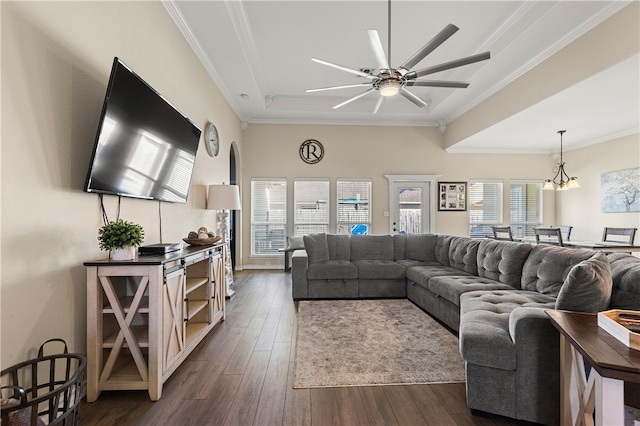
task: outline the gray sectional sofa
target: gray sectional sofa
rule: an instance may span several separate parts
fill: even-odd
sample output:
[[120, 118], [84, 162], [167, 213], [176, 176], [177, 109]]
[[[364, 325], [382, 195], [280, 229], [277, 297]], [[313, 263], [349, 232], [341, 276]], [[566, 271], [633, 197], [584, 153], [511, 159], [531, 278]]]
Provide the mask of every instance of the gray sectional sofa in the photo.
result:
[[292, 291], [294, 299], [379, 298], [406, 298], [458, 333], [461, 353], [466, 365], [467, 404], [472, 409], [507, 416], [512, 418], [550, 425], [559, 423], [559, 335], [544, 312], [548, 309], [595, 312], [614, 308], [640, 310], [640, 258], [625, 254], [612, 254], [517, 242], [472, 239], [445, 235], [375, 235], [357, 236], [317, 234], [304, 237], [305, 251], [297, 251], [292, 258]]

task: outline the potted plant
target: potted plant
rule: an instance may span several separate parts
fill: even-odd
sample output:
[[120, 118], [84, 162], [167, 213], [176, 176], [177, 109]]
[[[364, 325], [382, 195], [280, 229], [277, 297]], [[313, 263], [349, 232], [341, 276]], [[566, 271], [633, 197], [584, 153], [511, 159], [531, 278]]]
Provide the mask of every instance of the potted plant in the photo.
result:
[[144, 230], [141, 225], [125, 221], [121, 218], [116, 221], [111, 221], [100, 228], [98, 237], [99, 245], [102, 250], [109, 251], [111, 259], [116, 260], [131, 260], [135, 258], [135, 248], [139, 246], [143, 241], [144, 235]]

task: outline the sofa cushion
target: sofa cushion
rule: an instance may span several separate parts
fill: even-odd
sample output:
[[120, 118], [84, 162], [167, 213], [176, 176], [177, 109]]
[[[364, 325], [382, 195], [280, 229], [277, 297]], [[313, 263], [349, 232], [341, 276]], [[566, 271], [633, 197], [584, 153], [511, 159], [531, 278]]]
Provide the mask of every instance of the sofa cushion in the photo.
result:
[[477, 274], [478, 269], [477, 264], [477, 256], [480, 240], [475, 240], [464, 237], [453, 237], [451, 240], [449, 250], [449, 266], [471, 274]]
[[584, 312], [599, 312], [607, 309], [610, 302], [612, 287], [612, 281], [610, 265], [605, 253], [599, 251], [591, 257], [579, 263], [572, 268], [567, 278], [561, 288], [554, 307], [559, 310], [564, 310]]
[[479, 276], [489, 278], [509, 285], [514, 288], [519, 289], [521, 284], [522, 270], [524, 264], [532, 248], [531, 244], [525, 243], [502, 241], [487, 239], [480, 242], [478, 249], [477, 265]]
[[358, 270], [358, 279], [382, 279], [386, 280], [391, 279], [405, 279], [405, 267], [393, 261], [387, 260], [359, 260], [353, 262], [356, 266]]
[[437, 240], [438, 239], [437, 235], [425, 234], [408, 234], [406, 241], [406, 253], [405, 258], [427, 262], [437, 262], [435, 251]]
[[325, 232], [320, 234], [316, 234], [306, 235], [303, 238], [305, 249], [308, 255], [308, 261], [310, 265], [319, 262], [329, 261], [329, 251]]
[[461, 294], [472, 291], [481, 290], [508, 290], [513, 288], [506, 284], [495, 281], [491, 279], [474, 276], [464, 276], [457, 275], [453, 276], [439, 276], [431, 278], [426, 287], [432, 292], [440, 296], [458, 306]]
[[323, 262], [317, 262], [309, 265], [307, 269], [307, 279], [311, 280], [334, 279], [356, 279], [358, 276], [358, 271], [356, 265], [348, 261], [338, 260], [328, 260]]
[[435, 250], [436, 261], [444, 266], [450, 266], [449, 259], [449, 250], [450, 246], [453, 236], [443, 235], [438, 235], [437, 238]]
[[511, 289], [511, 290], [476, 291], [464, 293], [460, 297], [460, 311], [461, 317], [459, 335], [460, 351], [466, 363], [475, 364], [505, 370], [513, 370], [517, 369], [516, 347], [510, 331], [510, 313], [519, 307], [531, 307], [543, 309], [554, 309], [555, 298], [535, 292]]
[[532, 249], [523, 266], [521, 286], [522, 290], [536, 291], [540, 293], [552, 296], [557, 297], [561, 287], [572, 268], [580, 262], [589, 258], [594, 253], [584, 250], [572, 249], [547, 245], [536, 245]]
[[440, 265], [436, 262], [428, 263], [416, 260], [406, 259], [399, 259], [401, 260], [396, 260], [395, 262], [407, 268], [419, 266], [426, 266], [430, 264]]
[[394, 252], [393, 239], [391, 235], [352, 235], [350, 239], [351, 246], [350, 251], [351, 261], [364, 260], [394, 260]]
[[430, 279], [437, 276], [454, 275], [470, 275], [472, 274], [467, 274], [457, 269], [448, 266], [444, 266], [437, 264], [433, 264], [435, 265], [419, 266], [408, 268], [406, 272], [407, 279], [416, 283], [420, 284], [426, 288]]
[[345, 234], [328, 234], [326, 235], [330, 261], [331, 260], [341, 260], [350, 261], [350, 236]]
[[610, 304], [610, 309], [619, 309], [640, 310], [640, 258], [628, 254], [620, 253], [612, 253], [607, 255], [610, 263], [613, 285]]

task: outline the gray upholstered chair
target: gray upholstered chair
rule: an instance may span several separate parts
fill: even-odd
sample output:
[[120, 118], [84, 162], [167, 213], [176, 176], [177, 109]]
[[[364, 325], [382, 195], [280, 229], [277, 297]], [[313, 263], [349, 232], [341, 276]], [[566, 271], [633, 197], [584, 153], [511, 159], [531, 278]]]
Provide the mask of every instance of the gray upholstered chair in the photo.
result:
[[[556, 227], [552, 228], [534, 228], [535, 236], [536, 240], [536, 244], [549, 244], [561, 246], [564, 246], [563, 240], [560, 228]], [[541, 236], [545, 238], [540, 239]]]
[[492, 226], [493, 236], [494, 240], [500, 240], [513, 241], [513, 237], [511, 227], [509, 226]]
[[602, 242], [619, 242], [624, 243], [633, 244], [637, 228], [621, 228], [605, 227], [603, 233]]

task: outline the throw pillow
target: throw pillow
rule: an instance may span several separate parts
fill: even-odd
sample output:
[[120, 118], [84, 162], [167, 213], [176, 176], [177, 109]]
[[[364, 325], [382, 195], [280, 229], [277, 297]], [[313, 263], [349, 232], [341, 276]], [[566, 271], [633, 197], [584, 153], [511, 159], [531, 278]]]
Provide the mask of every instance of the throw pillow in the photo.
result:
[[330, 260], [329, 259], [329, 252], [326, 234], [322, 233], [318, 234], [305, 235], [303, 238], [304, 246], [306, 250], [308, 256], [308, 260], [309, 264], [326, 261]]
[[577, 264], [571, 269], [560, 290], [556, 301], [555, 308], [559, 310], [566, 310], [584, 312], [597, 312], [605, 310], [609, 307], [613, 283], [611, 275], [611, 270], [609, 262], [606, 256], [603, 252], [598, 252], [591, 257]]
[[287, 237], [287, 248], [292, 249], [302, 249], [304, 248], [303, 237]]

